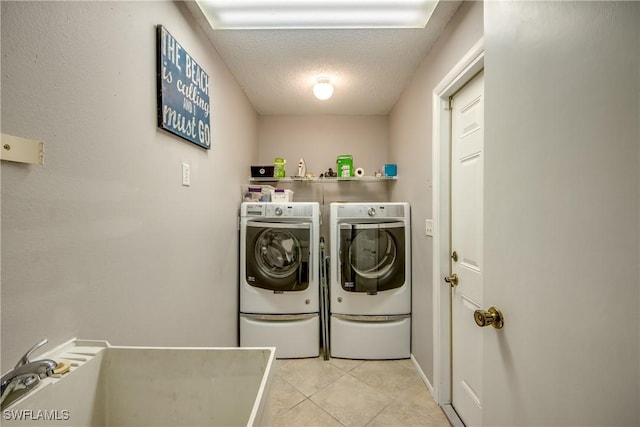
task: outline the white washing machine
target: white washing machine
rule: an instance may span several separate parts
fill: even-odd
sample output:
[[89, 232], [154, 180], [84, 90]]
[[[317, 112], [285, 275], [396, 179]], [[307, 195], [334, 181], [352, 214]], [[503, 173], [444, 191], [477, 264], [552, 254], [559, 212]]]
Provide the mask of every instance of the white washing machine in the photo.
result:
[[241, 204], [240, 231], [240, 345], [244, 347], [265, 346], [275, 346], [277, 358], [318, 357], [320, 344], [319, 300], [319, 247], [320, 211], [318, 203], [263, 203], [245, 202]]
[[330, 208], [330, 351], [332, 357], [359, 359], [401, 359], [410, 357], [411, 309], [410, 207], [408, 203], [331, 203]]

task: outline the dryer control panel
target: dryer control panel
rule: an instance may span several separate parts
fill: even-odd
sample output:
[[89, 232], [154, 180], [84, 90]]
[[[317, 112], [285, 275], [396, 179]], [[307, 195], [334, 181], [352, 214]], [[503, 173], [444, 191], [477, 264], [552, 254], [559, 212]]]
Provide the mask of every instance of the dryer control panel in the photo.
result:
[[405, 206], [400, 204], [396, 205], [390, 204], [355, 204], [351, 203], [349, 204], [339, 205], [337, 209], [337, 216], [340, 218], [402, 218], [405, 216]]

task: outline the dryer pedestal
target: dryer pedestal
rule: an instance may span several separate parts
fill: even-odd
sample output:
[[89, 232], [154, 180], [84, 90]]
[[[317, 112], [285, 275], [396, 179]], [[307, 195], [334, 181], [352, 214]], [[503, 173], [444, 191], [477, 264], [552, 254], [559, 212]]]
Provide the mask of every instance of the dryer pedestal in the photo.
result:
[[290, 315], [270, 315], [240, 314], [240, 347], [276, 347], [276, 358], [302, 358], [319, 356], [319, 313], [312, 314]]
[[410, 358], [410, 316], [345, 316], [333, 314], [330, 320], [330, 330], [331, 356], [338, 358], [379, 360], [388, 359], [403, 359]]
[[410, 208], [408, 203], [330, 203], [330, 216], [331, 257], [330, 262], [330, 353], [332, 357], [359, 359], [405, 359], [411, 356], [411, 257]]

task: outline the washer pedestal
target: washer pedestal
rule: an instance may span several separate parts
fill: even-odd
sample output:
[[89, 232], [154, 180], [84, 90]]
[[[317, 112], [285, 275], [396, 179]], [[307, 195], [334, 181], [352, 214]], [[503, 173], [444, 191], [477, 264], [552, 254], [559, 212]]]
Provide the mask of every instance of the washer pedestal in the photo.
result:
[[240, 314], [240, 347], [276, 347], [276, 358], [296, 358], [319, 357], [319, 314], [287, 315], [262, 315]]
[[383, 360], [381, 359], [405, 359], [410, 357], [410, 316], [352, 316], [331, 314], [330, 323], [331, 356], [338, 358]]

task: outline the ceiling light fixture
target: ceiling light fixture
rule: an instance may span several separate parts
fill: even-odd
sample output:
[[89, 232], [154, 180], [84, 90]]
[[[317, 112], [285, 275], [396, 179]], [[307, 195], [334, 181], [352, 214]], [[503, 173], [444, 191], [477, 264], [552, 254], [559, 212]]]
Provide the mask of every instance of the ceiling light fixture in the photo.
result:
[[332, 28], [336, 29], [353, 28], [425, 28], [425, 27], [439, 0], [272, 0], [196, 0], [200, 7], [214, 29], [299, 29]]
[[316, 98], [321, 100], [325, 100], [329, 99], [333, 95], [334, 87], [332, 86], [328, 77], [317, 77], [317, 83], [313, 87], [313, 92]]

